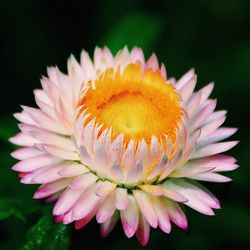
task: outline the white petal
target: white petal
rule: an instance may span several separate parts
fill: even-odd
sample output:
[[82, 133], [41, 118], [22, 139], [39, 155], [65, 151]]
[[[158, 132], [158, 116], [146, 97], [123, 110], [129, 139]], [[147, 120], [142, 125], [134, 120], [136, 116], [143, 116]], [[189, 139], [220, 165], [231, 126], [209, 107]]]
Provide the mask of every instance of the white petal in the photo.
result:
[[88, 155], [93, 155], [93, 146], [94, 134], [95, 124], [95, 120], [91, 120], [85, 127], [83, 131], [83, 136], [84, 146], [86, 147], [87, 151], [90, 154]]
[[203, 121], [202, 126], [203, 126], [216, 120], [218, 120], [223, 117], [225, 117], [227, 113], [227, 111], [223, 110], [219, 111], [216, 111], [212, 113], [211, 114], [207, 119]]
[[195, 72], [193, 68], [191, 69], [185, 74], [180, 78], [176, 84], [176, 89], [179, 90], [195, 75]]
[[161, 69], [160, 67], [161, 76], [165, 79], [163, 80], [167, 80], [167, 73], [166, 68], [164, 64], [161, 64]]
[[183, 155], [183, 151], [181, 150], [178, 151], [180, 152], [177, 152], [173, 159], [166, 164], [165, 168], [159, 178], [159, 182], [160, 181], [166, 178], [175, 168], [177, 163], [181, 160]]
[[93, 161], [86, 148], [84, 145], [81, 145], [80, 148], [80, 156], [83, 164], [90, 166], [93, 166], [94, 165]]
[[137, 182], [142, 178], [143, 168], [143, 163], [141, 162], [139, 162], [130, 170], [125, 178], [125, 182], [128, 184], [136, 183]]
[[95, 70], [98, 71], [98, 70], [102, 72], [106, 70], [108, 67], [112, 67], [111, 66], [106, 58], [106, 57], [103, 53], [102, 49], [101, 49], [98, 47], [96, 47], [94, 51], [94, 62]]
[[145, 185], [140, 185], [139, 188], [146, 192], [155, 196], [161, 196], [165, 193], [164, 192], [160, 186], [158, 185], [153, 185], [147, 184]]
[[201, 94], [201, 104], [205, 102], [207, 100], [211, 93], [214, 87], [214, 83], [213, 82], [209, 84], [204, 87], [199, 91]]
[[34, 157], [44, 154], [44, 152], [34, 147], [21, 147], [23, 148], [19, 148], [12, 152], [11, 155], [14, 158], [19, 160], [23, 160]]
[[21, 132], [17, 134], [9, 139], [10, 142], [17, 145], [22, 146], [34, 146], [34, 144], [39, 143], [39, 141], [29, 135], [24, 134], [24, 133]]
[[112, 143], [110, 147], [109, 153], [112, 158], [113, 161], [120, 160], [121, 153], [123, 148], [123, 134], [120, 134]]
[[218, 183], [225, 182], [229, 182], [232, 180], [228, 177], [224, 176], [217, 173], [213, 173], [209, 172], [211, 173], [204, 173], [191, 176], [190, 178], [197, 180], [213, 182], [220, 182]]
[[179, 168], [175, 171], [170, 174], [170, 177], [174, 177], [178, 178], [183, 177], [188, 177], [199, 174], [205, 173], [213, 170], [216, 167], [212, 166], [203, 167], [197, 166], [193, 166], [193, 167], [188, 164], [185, 164], [183, 167]]
[[58, 180], [62, 178], [58, 173], [64, 166], [61, 164], [55, 164], [57, 165], [53, 165], [49, 168], [43, 171], [33, 178], [32, 180], [34, 183], [43, 184], [52, 182]]
[[19, 121], [26, 124], [32, 125], [36, 125], [36, 121], [35, 123], [28, 114], [24, 112], [19, 112], [21, 113], [15, 113], [13, 116]]
[[90, 187], [93, 183], [95, 183], [98, 178], [98, 177], [91, 173], [87, 173], [85, 174], [84, 174], [75, 178], [70, 182], [69, 187], [75, 190], [85, 190]]
[[194, 159], [204, 157], [221, 153], [226, 151], [232, 148], [239, 143], [237, 142], [239, 141], [228, 141], [230, 142], [225, 142], [210, 144], [197, 150], [198, 151], [194, 152], [191, 158], [192, 159]]
[[105, 197], [110, 194], [114, 189], [115, 191], [116, 186], [117, 185], [109, 181], [100, 181], [99, 180], [98, 185], [95, 192], [96, 195], [101, 197]]
[[200, 93], [196, 93], [194, 94], [193, 95], [191, 99], [190, 99], [186, 105], [186, 108], [189, 119], [193, 119], [192, 118], [199, 109], [201, 98], [201, 94]]
[[95, 147], [94, 159], [94, 163], [92, 167], [97, 170], [97, 171], [101, 173], [105, 173], [109, 164], [109, 160], [107, 155], [105, 142], [107, 131], [104, 131], [100, 136], [97, 141]]
[[154, 52], [147, 61], [145, 65], [145, 69], [152, 69], [154, 70], [159, 69], [159, 65], [157, 57]]
[[226, 118], [227, 117], [221, 117], [221, 118], [205, 125], [205, 126], [201, 128], [201, 132], [200, 139], [201, 140], [205, 138], [209, 135], [211, 134], [219, 127], [223, 124]]
[[130, 55], [130, 59], [131, 57], [132, 62], [137, 63], [139, 62], [139, 64], [140, 62], [143, 66], [145, 62], [144, 55], [144, 54], [141, 48], [135, 47], [131, 50]]
[[196, 85], [197, 77], [198, 76], [194, 75], [190, 78], [191, 79], [187, 81], [186, 84], [182, 86], [179, 90], [179, 92], [181, 96], [184, 103], [186, 103], [189, 99], [193, 92]]
[[39, 168], [42, 167], [57, 163], [61, 161], [60, 159], [54, 157], [47, 154], [43, 154], [38, 156], [23, 160], [15, 164], [12, 168], [13, 170], [23, 172], [29, 172]]
[[203, 138], [205, 139], [199, 141], [198, 146], [198, 148], [213, 143], [226, 139], [231, 136], [235, 133], [236, 133], [238, 129], [236, 128], [227, 128], [224, 127], [217, 129], [215, 132], [206, 138]]
[[47, 95], [43, 90], [39, 89], [35, 89], [34, 92], [35, 97], [36, 101], [42, 102], [43, 103], [51, 107], [53, 107], [53, 103], [50, 100]]
[[161, 185], [160, 186], [162, 190], [164, 196], [174, 201], [179, 202], [184, 202], [184, 203], [188, 201], [188, 198], [183, 195], [176, 190], [173, 190], [175, 189], [171, 187], [171, 182], [166, 182]]
[[95, 76], [95, 72], [93, 64], [87, 52], [83, 50], [81, 53], [80, 59], [81, 63], [81, 66], [85, 74], [86, 79], [93, 78]]
[[119, 182], [119, 181], [123, 181], [124, 179], [124, 173], [122, 168], [120, 164], [118, 163], [120, 162], [115, 162], [110, 169], [108, 174], [110, 177], [112, 179]]
[[72, 151], [62, 149], [58, 147], [57, 146], [44, 144], [43, 146], [42, 146], [45, 151], [54, 156], [65, 160], [71, 160], [76, 161], [80, 159], [77, 153]]
[[22, 106], [22, 107], [27, 114], [35, 121], [38, 126], [52, 131], [58, 133], [66, 135], [70, 134], [69, 133], [69, 131], [59, 123], [41, 111], [41, 110], [24, 106]]
[[122, 163], [126, 169], [127, 170], [131, 169], [132, 166], [134, 166], [134, 142], [135, 141], [131, 140], [128, 145], [127, 148], [123, 154], [122, 157], [121, 161]]
[[127, 189], [119, 188], [119, 187], [115, 189], [115, 201], [114, 199], [115, 207], [119, 210], [123, 210], [127, 209], [127, 208], [129, 204], [129, 196], [127, 192]]
[[40, 129], [35, 129], [32, 131], [31, 129], [30, 133], [34, 138], [43, 143], [51, 145], [55, 145], [67, 150], [71, 150], [71, 151], [75, 150], [75, 147], [70, 139], [56, 134], [52, 132], [46, 131], [44, 131]]
[[59, 171], [58, 174], [64, 177], [72, 177], [84, 174], [90, 171], [84, 166], [80, 164], [72, 162], [71, 162], [67, 164], [65, 164], [64, 168]]
[[194, 116], [190, 122], [191, 129], [190, 133], [191, 132], [199, 128], [204, 121], [209, 117], [214, 110], [216, 106], [216, 100], [213, 100], [206, 105]]

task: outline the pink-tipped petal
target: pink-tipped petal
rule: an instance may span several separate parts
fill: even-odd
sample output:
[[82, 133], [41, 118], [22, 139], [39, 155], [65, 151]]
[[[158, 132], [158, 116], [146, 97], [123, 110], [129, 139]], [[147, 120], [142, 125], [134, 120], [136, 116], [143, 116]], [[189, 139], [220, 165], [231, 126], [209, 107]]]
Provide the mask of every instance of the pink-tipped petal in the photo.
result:
[[114, 227], [117, 222], [119, 218], [119, 216], [118, 212], [115, 212], [111, 218], [100, 225], [100, 230], [102, 237], [104, 237], [108, 236]]
[[47, 184], [42, 185], [34, 194], [33, 197], [35, 199], [39, 199], [50, 196], [51, 195], [63, 189], [68, 186], [68, 184], [70, 181], [70, 179], [61, 179], [54, 182]]
[[216, 199], [216, 203], [213, 197], [212, 197], [207, 193], [200, 189], [196, 186], [189, 183], [181, 179], [176, 179], [169, 181], [173, 184], [168, 187], [175, 190], [183, 195], [189, 199], [187, 200], [189, 201], [185, 202], [185, 205], [189, 206], [197, 211], [206, 215], [214, 215], [214, 211], [210, 208], [213, 208], [215, 203], [217, 205], [217, 201]]
[[94, 184], [85, 192], [84, 192], [73, 207], [72, 210], [72, 216], [71, 216], [73, 220], [79, 220], [83, 218], [89, 214], [93, 209], [95, 209], [99, 202], [100, 201], [100, 197], [99, 197], [95, 194], [96, 184]]
[[143, 216], [144, 215], [140, 215], [139, 219], [139, 223], [138, 228], [136, 232], [136, 236], [142, 246], [146, 246], [149, 240], [150, 230], [150, 226], [146, 220]]
[[154, 208], [158, 218], [158, 222], [159, 226], [163, 232], [168, 233], [170, 233], [171, 229], [171, 225], [170, 221], [169, 216], [163, 202], [162, 203], [162, 198], [154, 197]]
[[134, 190], [133, 193], [137, 202], [141, 212], [148, 222], [153, 228], [156, 228], [158, 224], [157, 216], [156, 215], [154, 210], [152, 201], [149, 196], [145, 192], [138, 190]]
[[138, 206], [136, 202], [134, 197], [131, 195], [129, 195], [129, 204], [127, 209], [123, 210], [120, 212], [122, 225], [123, 227], [124, 232], [128, 238], [131, 238], [135, 233], [138, 227], [139, 219], [139, 213]]
[[95, 207], [94, 209], [90, 211], [88, 215], [87, 215], [83, 218], [81, 220], [77, 220], [75, 223], [75, 229], [78, 230], [82, 228], [90, 222], [94, 216], [95, 216], [96, 212], [97, 209]]
[[64, 192], [57, 201], [53, 209], [53, 215], [60, 215], [66, 213], [75, 203], [83, 192], [82, 190], [73, 190], [68, 188], [68, 189], [64, 191]]
[[96, 219], [98, 223], [103, 223], [110, 219], [114, 213], [115, 212], [114, 199], [114, 194], [113, 192], [102, 202], [104, 203], [100, 204], [98, 210], [97, 209]]
[[185, 215], [180, 207], [177, 202], [172, 201], [168, 200], [164, 202], [168, 213], [171, 220], [172, 221], [178, 226], [183, 229], [187, 229], [188, 228], [188, 224], [187, 219]]

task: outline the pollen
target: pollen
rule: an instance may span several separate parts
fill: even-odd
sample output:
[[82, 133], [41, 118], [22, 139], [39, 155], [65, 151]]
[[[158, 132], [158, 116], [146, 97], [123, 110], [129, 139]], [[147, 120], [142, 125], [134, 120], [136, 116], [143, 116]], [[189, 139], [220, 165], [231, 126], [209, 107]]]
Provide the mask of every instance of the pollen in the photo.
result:
[[164, 142], [166, 136], [174, 143], [176, 138], [175, 134], [179, 124], [182, 120], [183, 114], [183, 110], [180, 104], [181, 100], [174, 87], [161, 76], [159, 70], [155, 71], [151, 69], [145, 69], [139, 64], [130, 64], [121, 72], [120, 67], [116, 70], [109, 68], [105, 71], [101, 73], [95, 82], [89, 82], [89, 87], [82, 99], [80, 101], [80, 105], [83, 105], [89, 115], [88, 121], [95, 118], [96, 122], [103, 125], [102, 131], [107, 128], [112, 128], [112, 138], [116, 138], [119, 134], [123, 134], [126, 143], [133, 139], [136, 143], [143, 139], [149, 144], [153, 135], [157, 137], [160, 142]]

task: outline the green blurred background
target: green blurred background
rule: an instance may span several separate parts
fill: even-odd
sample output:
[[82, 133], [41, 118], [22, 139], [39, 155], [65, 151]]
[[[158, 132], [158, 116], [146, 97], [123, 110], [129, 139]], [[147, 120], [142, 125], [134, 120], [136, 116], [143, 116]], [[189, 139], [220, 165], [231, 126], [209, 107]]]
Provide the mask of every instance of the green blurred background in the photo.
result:
[[14, 148], [7, 140], [17, 131], [16, 122], [10, 115], [20, 110], [19, 104], [34, 105], [32, 89], [40, 87], [39, 79], [42, 74], [46, 74], [46, 65], [56, 65], [66, 72], [66, 60], [72, 52], [78, 59], [82, 47], [92, 54], [95, 46], [108, 45], [114, 53], [125, 45], [131, 48], [135, 45], [143, 47], [147, 57], [154, 51], [160, 60], [166, 64], [169, 76], [179, 77], [191, 67], [195, 67], [198, 74], [198, 88], [212, 81], [216, 82], [215, 89], [211, 97], [218, 98], [218, 108], [229, 110], [226, 126], [240, 127], [233, 139], [238, 139], [242, 142], [229, 153], [238, 158], [241, 168], [227, 175], [235, 180], [226, 184], [206, 184], [221, 200], [223, 209], [216, 212], [215, 217], [207, 217], [189, 209], [185, 209], [190, 223], [190, 230], [186, 233], [174, 226], [171, 235], [165, 235], [159, 230], [152, 230], [150, 242], [145, 249], [250, 249], [250, 187], [249, 183], [250, 169], [250, 131], [249, 127], [250, 85], [250, 0], [220, 0], [161, 1], [126, 0], [121, 2], [112, 0], [71, 2], [65, 5], [62, 1], [33, 1], [4, 0], [0, 1], [1, 46], [0, 51], [1, 55], [0, 142], [0, 160], [1, 164], [0, 177], [0, 250], [55, 249], [141, 249], [136, 239], [126, 239], [119, 224], [109, 237], [103, 240], [99, 235], [99, 227], [95, 221], [80, 231], [74, 231], [72, 226], [54, 225], [49, 215], [52, 205], [42, 206], [42, 202], [32, 200], [32, 194], [36, 187], [20, 184], [16, 175], [10, 168], [16, 162], [8, 155]]

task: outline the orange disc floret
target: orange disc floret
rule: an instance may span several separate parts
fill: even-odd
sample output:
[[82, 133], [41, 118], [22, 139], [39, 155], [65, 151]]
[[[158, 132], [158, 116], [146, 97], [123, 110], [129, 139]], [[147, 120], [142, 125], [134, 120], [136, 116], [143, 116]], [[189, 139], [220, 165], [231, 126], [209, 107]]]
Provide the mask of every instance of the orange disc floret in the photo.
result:
[[102, 125], [102, 131], [107, 128], [112, 128], [112, 138], [116, 137], [120, 134], [124, 135], [125, 143], [132, 139], [137, 142], [143, 139], [149, 144], [153, 135], [157, 137], [161, 143], [165, 141], [165, 135], [169, 137], [173, 144], [176, 138], [175, 134], [179, 124], [182, 120], [183, 110], [180, 104], [181, 100], [174, 87], [163, 78], [159, 71], [154, 71], [151, 69], [145, 69], [139, 64], [130, 64], [121, 72], [119, 68], [115, 72], [113, 68], [109, 68], [99, 76], [95, 82], [89, 82], [89, 87], [82, 99], [80, 101], [79, 105], [84, 105], [84, 109], [87, 109], [87, 113], [90, 115], [87, 122], [95, 118], [97, 123]]

